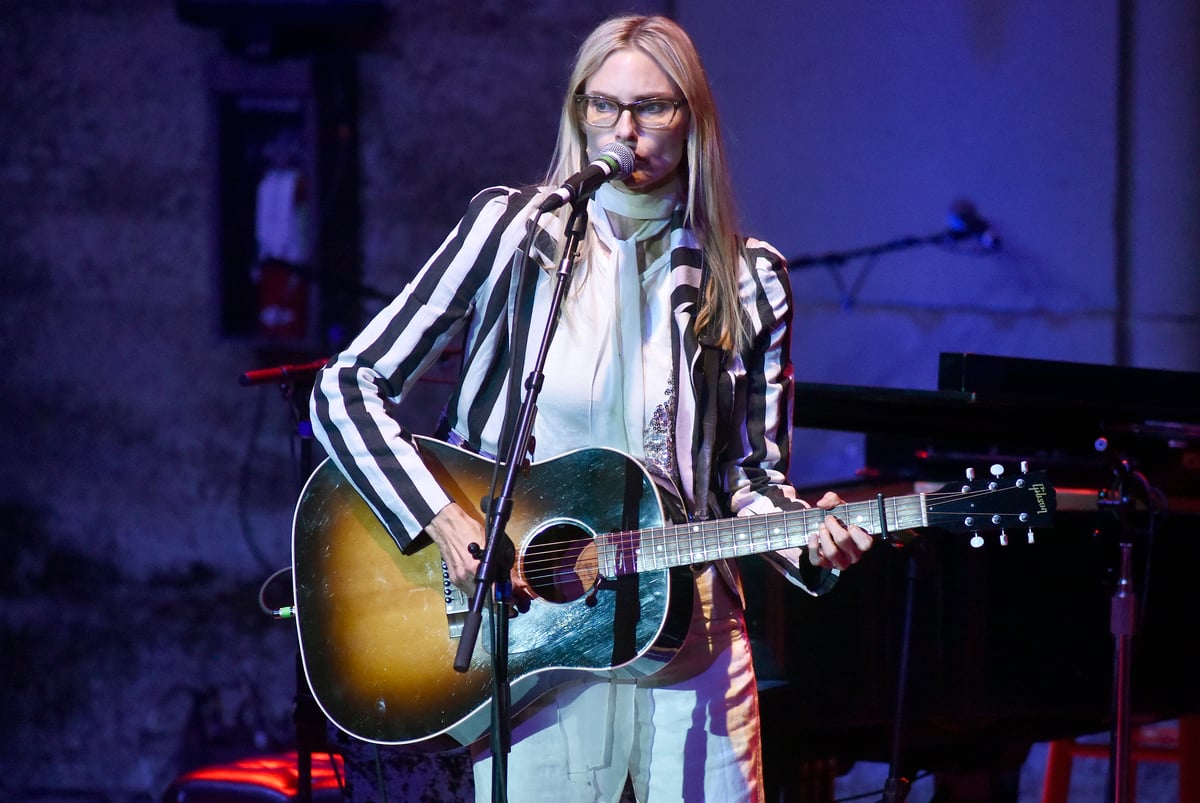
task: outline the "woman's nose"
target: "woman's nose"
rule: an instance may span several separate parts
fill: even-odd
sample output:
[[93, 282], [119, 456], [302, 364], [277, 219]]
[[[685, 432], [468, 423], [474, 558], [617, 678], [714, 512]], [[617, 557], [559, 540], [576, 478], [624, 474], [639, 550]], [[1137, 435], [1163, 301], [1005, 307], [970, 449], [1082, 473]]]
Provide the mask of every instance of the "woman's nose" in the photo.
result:
[[632, 110], [626, 109], [621, 111], [615, 126], [615, 133], [617, 137], [623, 141], [636, 138], [637, 126]]

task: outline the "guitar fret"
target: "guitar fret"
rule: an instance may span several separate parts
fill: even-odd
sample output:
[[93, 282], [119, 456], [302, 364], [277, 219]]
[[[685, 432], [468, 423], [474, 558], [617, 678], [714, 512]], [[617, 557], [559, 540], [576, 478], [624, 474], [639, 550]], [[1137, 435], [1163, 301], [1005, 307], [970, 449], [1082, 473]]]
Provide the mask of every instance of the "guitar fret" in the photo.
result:
[[912, 525], [909, 524], [912, 514], [912, 507], [910, 503], [902, 505], [895, 501], [893, 507], [895, 512], [894, 516], [895, 522], [893, 529], [904, 529]]
[[688, 563], [700, 563], [704, 561], [706, 537], [705, 533], [705, 529], [702, 524], [696, 523], [689, 526], [689, 534], [688, 547], [686, 555], [686, 559]]
[[[599, 568], [603, 575], [622, 574], [696, 564], [794, 547], [806, 548], [811, 535], [817, 531], [827, 512], [816, 507], [803, 509], [664, 526], [597, 538]], [[878, 499], [846, 503], [831, 511], [850, 526], [859, 526], [876, 536], [886, 533], [894, 537], [904, 530], [928, 527], [931, 504], [924, 494], [885, 498], [881, 506]]]

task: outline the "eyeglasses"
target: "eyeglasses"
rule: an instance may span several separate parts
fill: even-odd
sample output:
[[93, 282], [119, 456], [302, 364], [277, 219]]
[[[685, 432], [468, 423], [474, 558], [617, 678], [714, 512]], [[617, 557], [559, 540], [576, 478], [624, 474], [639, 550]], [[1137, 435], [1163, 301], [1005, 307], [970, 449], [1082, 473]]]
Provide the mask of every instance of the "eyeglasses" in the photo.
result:
[[686, 105], [686, 100], [670, 98], [651, 98], [625, 103], [601, 95], [575, 94], [574, 100], [581, 108], [582, 118], [586, 124], [600, 128], [614, 127], [624, 111], [629, 110], [637, 124], [641, 127], [651, 129], [660, 129], [669, 127], [674, 120], [679, 107]]

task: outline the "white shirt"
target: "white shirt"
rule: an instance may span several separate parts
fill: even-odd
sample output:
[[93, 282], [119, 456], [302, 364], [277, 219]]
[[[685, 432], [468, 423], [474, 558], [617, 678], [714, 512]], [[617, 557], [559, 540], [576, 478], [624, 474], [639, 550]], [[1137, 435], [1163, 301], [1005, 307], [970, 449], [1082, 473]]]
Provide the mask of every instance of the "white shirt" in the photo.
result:
[[[572, 449], [593, 446], [614, 447], [669, 473], [675, 457], [666, 440], [673, 417], [674, 393], [671, 383], [670, 278], [668, 248], [649, 262], [644, 244], [666, 234], [669, 217], [650, 219], [632, 236], [623, 240], [612, 230], [601, 196], [591, 204], [592, 233], [585, 262], [576, 268], [559, 327], [547, 356], [545, 380], [534, 428], [537, 461], [544, 460]], [[541, 293], [532, 320], [544, 322], [550, 294]], [[535, 356], [538, 337], [530, 337], [531, 357]]]

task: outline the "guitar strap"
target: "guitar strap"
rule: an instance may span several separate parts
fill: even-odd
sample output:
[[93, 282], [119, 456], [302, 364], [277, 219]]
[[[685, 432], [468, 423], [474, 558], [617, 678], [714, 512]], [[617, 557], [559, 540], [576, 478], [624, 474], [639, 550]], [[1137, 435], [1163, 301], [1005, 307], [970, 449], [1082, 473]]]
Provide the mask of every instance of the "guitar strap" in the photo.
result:
[[[698, 333], [697, 339], [702, 352], [700, 362], [701, 377], [695, 388], [701, 419], [701, 441], [693, 460], [694, 472], [689, 517], [696, 521], [708, 520], [714, 513], [721, 517], [723, 508], [712, 493], [714, 458], [724, 447], [729, 425], [729, 412], [721, 392], [722, 366], [724, 351], [712, 338], [709, 331]], [[708, 262], [701, 253], [701, 278], [697, 302], [697, 310], [702, 308], [710, 287], [710, 272]]]
[[701, 441], [694, 462], [691, 519], [695, 521], [707, 520], [711, 514], [714, 500], [710, 500], [714, 453], [716, 445], [719, 399], [719, 386], [721, 349], [713, 343], [701, 341], [701, 371], [703, 386], [697, 389], [702, 412], [701, 431]]
[[[724, 351], [705, 331], [697, 337], [702, 351], [700, 363], [701, 375], [696, 390], [701, 416], [701, 441], [693, 462], [694, 469], [691, 508], [688, 513], [692, 521], [705, 521], [715, 513], [718, 517], [726, 515], [725, 506], [720, 503], [712, 489], [714, 477], [714, 456], [723, 451], [729, 432], [731, 411], [725, 403], [726, 394], [721, 392], [721, 382], [724, 377], [722, 366]], [[739, 578], [729, 560], [722, 559], [716, 562], [718, 572], [744, 608], [745, 598]], [[708, 262], [702, 258], [701, 284], [697, 308], [703, 304], [709, 285]]]

